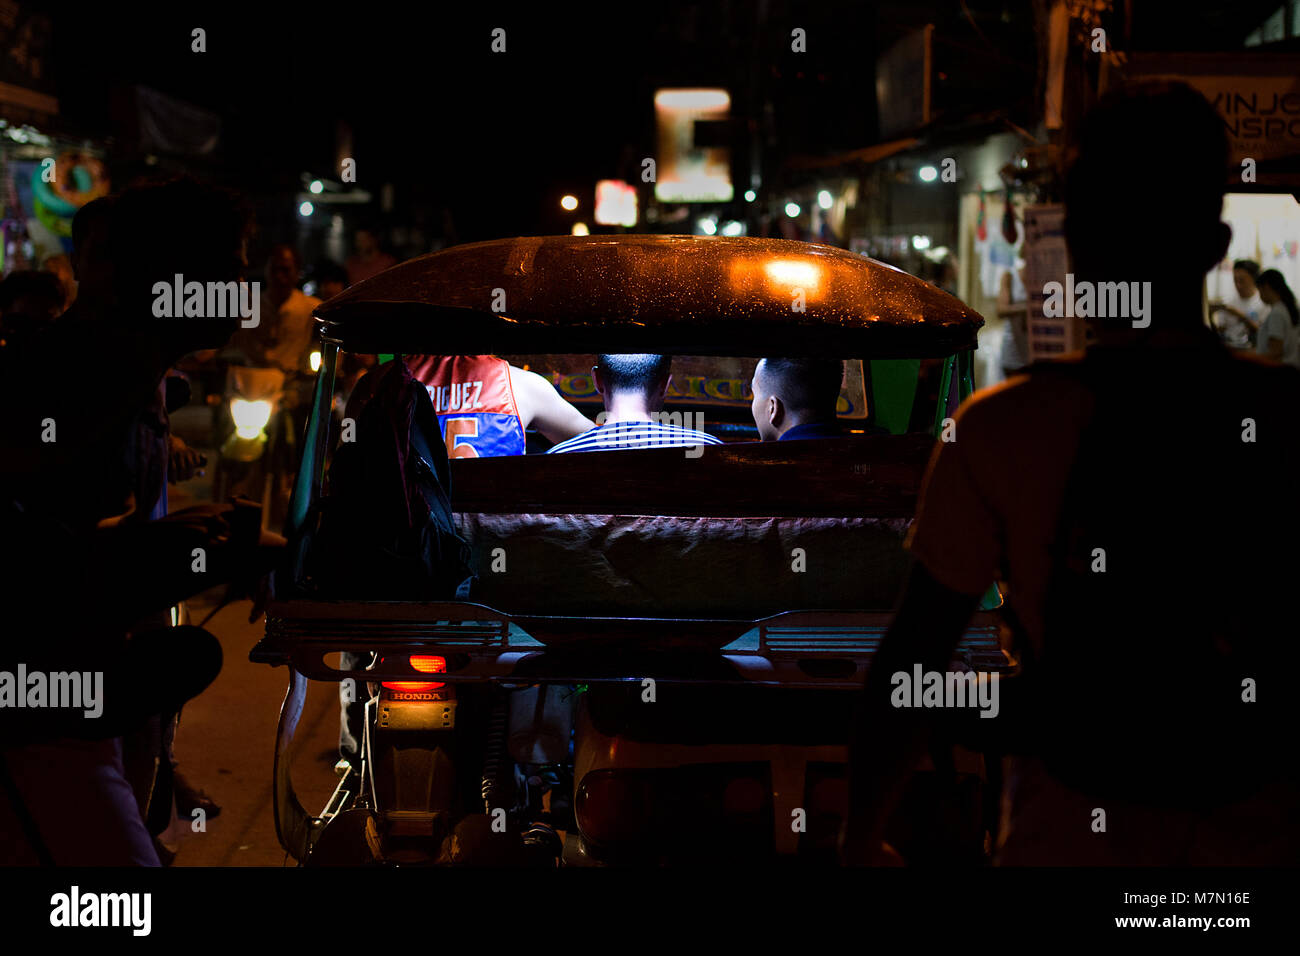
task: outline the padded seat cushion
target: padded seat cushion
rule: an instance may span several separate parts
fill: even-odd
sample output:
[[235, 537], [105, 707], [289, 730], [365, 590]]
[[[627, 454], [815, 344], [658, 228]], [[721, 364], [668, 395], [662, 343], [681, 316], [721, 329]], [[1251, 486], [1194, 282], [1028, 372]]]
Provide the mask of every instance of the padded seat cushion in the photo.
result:
[[458, 514], [458, 530], [470, 542], [479, 579], [470, 599], [512, 614], [570, 615], [575, 614], [686, 617], [752, 618], [789, 610], [832, 609], [892, 610], [903, 585], [908, 561], [902, 543], [911, 519], [803, 517], [660, 517], [570, 514]]

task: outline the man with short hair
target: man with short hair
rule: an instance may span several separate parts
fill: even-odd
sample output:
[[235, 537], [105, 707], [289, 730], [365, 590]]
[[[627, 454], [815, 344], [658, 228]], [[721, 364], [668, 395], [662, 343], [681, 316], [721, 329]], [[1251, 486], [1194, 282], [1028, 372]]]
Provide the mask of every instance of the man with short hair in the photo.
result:
[[797, 440], [839, 437], [843, 435], [836, 410], [844, 380], [844, 364], [841, 360], [814, 358], [762, 358], [756, 365], [751, 385], [753, 397], [751, 409], [761, 441]]
[[562, 453], [658, 447], [691, 447], [722, 444], [720, 440], [704, 432], [658, 421], [662, 413], [671, 372], [671, 356], [648, 354], [601, 354], [592, 370], [595, 386], [605, 402], [605, 420], [595, 428], [554, 446], [548, 453]]
[[1248, 258], [1234, 261], [1232, 275], [1236, 295], [1211, 305], [1211, 316], [1218, 316], [1218, 327], [1225, 343], [1232, 348], [1249, 349], [1253, 335], [1261, 319], [1268, 311], [1261, 298], [1256, 283], [1260, 270], [1259, 264]]

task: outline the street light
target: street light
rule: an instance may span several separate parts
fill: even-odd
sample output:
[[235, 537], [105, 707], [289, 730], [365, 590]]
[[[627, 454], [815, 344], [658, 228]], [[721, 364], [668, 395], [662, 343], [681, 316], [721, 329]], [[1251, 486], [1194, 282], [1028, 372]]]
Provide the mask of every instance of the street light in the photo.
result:
[[745, 191], [744, 198], [746, 202], [754, 202], [757, 195], [754, 189], [750, 189]]
[[821, 209], [825, 210], [829, 210], [833, 203], [833, 198], [830, 192], [826, 190], [821, 190], [818, 194], [818, 204]]
[[796, 202], [790, 201], [785, 206], [785, 211], [788, 217], [793, 218], [797, 218], [801, 212], [801, 208]]
[[323, 183], [319, 180], [313, 180], [309, 186], [310, 192], [313, 194], [320, 194], [323, 190]]
[[561, 200], [560, 203], [563, 209], [567, 211], [574, 211], [578, 205], [578, 201], [576, 197], [572, 195], [564, 195]]
[[312, 203], [308, 201], [304, 201], [300, 205], [298, 210], [301, 216], [306, 217], [310, 217], [314, 211], [314, 207]]
[[934, 182], [938, 177], [938, 171], [936, 167], [929, 165], [920, 167], [918, 171], [918, 178], [923, 182]]

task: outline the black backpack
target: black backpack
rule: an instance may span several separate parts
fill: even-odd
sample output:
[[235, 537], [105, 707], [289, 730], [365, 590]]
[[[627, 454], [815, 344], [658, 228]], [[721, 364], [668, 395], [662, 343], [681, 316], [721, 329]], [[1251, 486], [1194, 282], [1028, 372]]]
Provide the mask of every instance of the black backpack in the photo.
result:
[[312, 596], [325, 599], [437, 601], [467, 598], [474, 579], [469, 544], [456, 532], [450, 503], [451, 481], [448, 458], [437, 419], [425, 387], [412, 376], [405, 362], [398, 357], [368, 373], [362, 381], [369, 396], [355, 418], [354, 441], [339, 442], [328, 470], [326, 489], [305, 559], [305, 591]]

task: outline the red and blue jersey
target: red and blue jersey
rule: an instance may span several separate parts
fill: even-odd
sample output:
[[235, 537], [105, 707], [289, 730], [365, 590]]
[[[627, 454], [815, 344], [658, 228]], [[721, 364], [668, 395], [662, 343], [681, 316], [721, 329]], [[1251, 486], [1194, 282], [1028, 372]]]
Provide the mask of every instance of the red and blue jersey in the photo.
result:
[[427, 388], [440, 424], [449, 458], [506, 456], [525, 454], [525, 431], [513, 394], [509, 365], [505, 360], [489, 355], [458, 355], [452, 356], [408, 355], [406, 361], [413, 375]]

